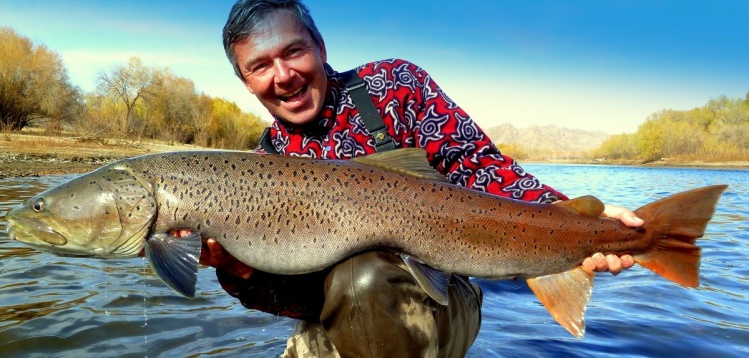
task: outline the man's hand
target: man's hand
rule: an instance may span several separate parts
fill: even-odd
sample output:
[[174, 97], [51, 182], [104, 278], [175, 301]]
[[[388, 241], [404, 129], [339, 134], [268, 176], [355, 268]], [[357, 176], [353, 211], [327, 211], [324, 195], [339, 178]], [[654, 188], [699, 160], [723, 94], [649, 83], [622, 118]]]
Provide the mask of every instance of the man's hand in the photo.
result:
[[[584, 260], [581, 267], [590, 272], [595, 271], [601, 272], [608, 271], [615, 275], [619, 274], [624, 269], [631, 268], [634, 264], [634, 258], [630, 255], [622, 255], [621, 257], [611, 254], [605, 256], [600, 253], [595, 253], [594, 255]], [[643, 225], [644, 221], [636, 216], [633, 211], [623, 207], [606, 205], [602, 216], [605, 217], [617, 219], [629, 227], [638, 227]]]
[[207, 238], [203, 243], [199, 262], [204, 265], [211, 266], [228, 272], [243, 279], [248, 279], [254, 271], [254, 269], [238, 260], [230, 254], [215, 240], [211, 238]]

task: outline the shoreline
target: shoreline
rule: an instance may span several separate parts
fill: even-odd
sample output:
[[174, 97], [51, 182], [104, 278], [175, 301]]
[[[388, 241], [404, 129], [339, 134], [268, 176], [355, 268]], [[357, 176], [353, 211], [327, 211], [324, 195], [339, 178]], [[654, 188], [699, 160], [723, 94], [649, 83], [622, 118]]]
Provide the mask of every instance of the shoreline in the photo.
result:
[[[86, 173], [102, 166], [121, 159], [145, 154], [172, 151], [209, 149], [201, 147], [148, 140], [147, 141], [78, 137], [59, 137], [20, 133], [0, 133], [0, 179], [18, 177], [32, 177], [46, 175]], [[740, 161], [734, 162], [719, 162], [681, 161], [664, 159], [655, 162], [643, 163], [639, 161], [599, 161], [593, 162], [581, 160], [548, 160], [542, 161], [526, 160], [517, 160], [522, 164], [596, 165], [615, 165], [644, 167], [737, 170], [749, 170], [749, 162]]]
[[36, 177], [45, 175], [85, 173], [115, 161], [130, 157], [152, 153], [185, 150], [199, 150], [204, 148], [194, 146], [154, 141], [147, 141], [78, 137], [60, 137], [21, 133], [0, 133], [0, 179], [18, 177]]
[[521, 160], [516, 160], [521, 164], [569, 165], [611, 166], [622, 166], [650, 168], [674, 168], [697, 169], [726, 170], [749, 170], [749, 162], [745, 161], [723, 162], [688, 161], [678, 160], [673, 160], [666, 159], [651, 162], [633, 161], [598, 161], [594, 162], [583, 160], [529, 160], [525, 161]]

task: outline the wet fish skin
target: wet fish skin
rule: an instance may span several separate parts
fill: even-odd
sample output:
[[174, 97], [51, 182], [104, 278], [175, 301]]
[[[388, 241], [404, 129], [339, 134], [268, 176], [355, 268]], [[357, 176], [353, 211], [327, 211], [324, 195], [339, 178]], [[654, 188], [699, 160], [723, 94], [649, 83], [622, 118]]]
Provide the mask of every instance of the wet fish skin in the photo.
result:
[[[601, 218], [603, 203], [589, 196], [554, 205], [529, 203], [502, 198], [452, 185], [428, 166], [422, 150], [404, 149], [345, 161], [327, 161], [227, 151], [181, 152], [150, 155], [119, 161], [40, 194], [9, 213], [11, 238], [51, 252], [107, 258], [136, 257], [146, 243], [175, 229], [190, 228], [204, 237], [213, 237], [237, 259], [259, 270], [280, 274], [297, 274], [322, 270], [358, 252], [381, 248], [402, 252], [439, 271], [495, 279], [523, 277], [556, 319], [578, 337], [584, 332], [583, 314], [592, 289], [592, 275], [579, 268], [580, 261], [596, 252], [634, 255], [637, 262], [684, 286], [697, 286], [700, 249], [693, 243], [702, 235], [725, 185], [697, 189], [642, 207], [635, 212], [647, 222], [642, 229], [630, 229], [617, 220]], [[186, 252], [169, 257], [169, 238], [164, 239], [165, 262], [187, 260], [186, 272], [197, 268], [197, 258]], [[181, 272], [164, 282], [182, 280]], [[576, 297], [569, 303], [563, 296]]]

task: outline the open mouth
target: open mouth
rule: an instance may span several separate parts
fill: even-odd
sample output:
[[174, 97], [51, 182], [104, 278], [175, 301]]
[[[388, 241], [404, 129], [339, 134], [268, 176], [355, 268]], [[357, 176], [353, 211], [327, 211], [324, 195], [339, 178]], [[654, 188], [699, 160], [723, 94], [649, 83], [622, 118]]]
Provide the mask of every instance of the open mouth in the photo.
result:
[[287, 95], [283, 96], [278, 96], [279, 99], [285, 102], [290, 102], [297, 101], [303, 98], [307, 91], [308, 87], [308, 85], [304, 85], [295, 91]]

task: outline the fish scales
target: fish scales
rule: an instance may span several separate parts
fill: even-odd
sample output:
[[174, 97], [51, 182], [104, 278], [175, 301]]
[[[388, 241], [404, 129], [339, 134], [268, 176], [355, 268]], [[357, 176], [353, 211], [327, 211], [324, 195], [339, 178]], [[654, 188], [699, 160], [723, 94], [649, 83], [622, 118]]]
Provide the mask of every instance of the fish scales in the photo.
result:
[[[231, 156], [208, 152], [189, 155], [156, 155], [124, 162], [119, 167], [129, 167], [151, 183], [160, 208], [154, 226], [155, 232], [177, 228], [192, 228], [218, 241], [234, 256], [260, 270], [282, 274], [299, 274], [323, 269], [357, 252], [382, 247], [406, 252], [427, 262], [434, 268], [463, 275], [498, 278], [545, 274], [576, 265], [595, 252], [631, 252], [646, 248], [648, 244], [636, 239], [637, 231], [623, 230], [619, 221], [580, 217], [564, 208], [510, 200], [444, 183], [425, 180], [348, 161], [312, 161], [304, 158], [265, 156], [237, 153]], [[607, 236], [621, 234], [628, 236], [616, 249], [607, 245]], [[528, 265], [536, 260], [543, 263], [527, 273]], [[601, 227], [595, 230], [587, 230], [592, 226]]]

